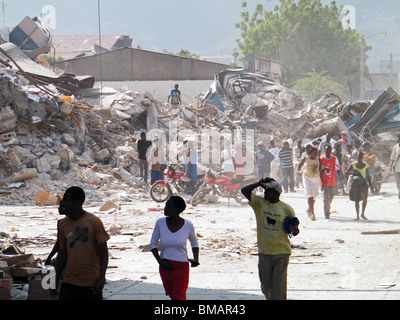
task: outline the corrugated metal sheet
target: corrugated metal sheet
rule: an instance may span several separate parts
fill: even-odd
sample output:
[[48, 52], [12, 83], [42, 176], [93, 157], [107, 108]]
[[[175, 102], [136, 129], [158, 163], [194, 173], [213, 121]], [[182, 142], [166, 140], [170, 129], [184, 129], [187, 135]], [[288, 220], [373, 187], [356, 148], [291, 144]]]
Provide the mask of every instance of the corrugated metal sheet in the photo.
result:
[[36, 63], [29, 58], [13, 43], [7, 43], [0, 45], [1, 52], [0, 53], [0, 58], [4, 61], [10, 61], [9, 64], [16, 70], [22, 71], [25, 73], [33, 80], [37, 83], [42, 85], [53, 84], [57, 87], [57, 89], [67, 94], [71, 94], [81, 87], [92, 87], [95, 79], [91, 76], [77, 78], [74, 74], [68, 73], [58, 74]]
[[365, 111], [357, 122], [349, 127], [349, 130], [357, 133], [364, 129], [367, 126], [369, 130], [374, 131], [384, 119], [387, 121], [387, 115], [392, 113], [400, 103], [400, 96], [391, 88], [389, 88], [376, 100], [374, 104]]

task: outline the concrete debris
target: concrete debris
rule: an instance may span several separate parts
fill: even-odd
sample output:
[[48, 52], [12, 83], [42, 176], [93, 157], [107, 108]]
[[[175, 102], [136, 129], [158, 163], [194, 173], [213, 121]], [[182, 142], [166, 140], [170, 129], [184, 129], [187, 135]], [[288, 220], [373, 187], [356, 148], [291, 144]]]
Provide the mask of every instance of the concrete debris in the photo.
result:
[[[141, 132], [158, 127], [158, 111], [160, 102], [153, 98], [151, 94], [108, 88], [74, 88], [74, 94], [66, 95], [66, 91], [50, 70], [43, 71], [42, 67], [26, 57], [23, 52], [10, 43], [0, 45], [0, 123], [0, 190], [2, 194], [0, 204], [24, 204], [57, 205], [53, 198], [35, 196], [38, 191], [46, 192], [50, 195], [60, 196], [70, 185], [81, 185], [87, 190], [88, 200], [103, 202], [105, 194], [111, 199], [129, 197], [122, 190], [129, 190], [131, 198], [136, 194], [140, 197], [147, 192], [147, 186], [139, 177], [138, 169], [137, 142]], [[33, 75], [33, 70], [48, 74], [47, 81], [39, 81]], [[28, 68], [30, 72], [24, 71], [22, 66]]]
[[[294, 91], [274, 82], [270, 79], [261, 75], [247, 72], [242, 68], [235, 68], [222, 71], [216, 76], [207, 93], [196, 98], [190, 106], [173, 110], [166, 108], [159, 110], [162, 119], [175, 119], [179, 117], [179, 126], [193, 129], [197, 129], [205, 126], [216, 127], [220, 129], [256, 129], [256, 139], [267, 141], [274, 139], [276, 143], [280, 144], [285, 140], [303, 139], [303, 143], [324, 137], [328, 132], [340, 139], [342, 132], [347, 132], [350, 143], [357, 138], [372, 141], [378, 154], [378, 158], [387, 160], [395, 135], [400, 133], [400, 121], [395, 121], [400, 113], [400, 98], [396, 92], [390, 88], [386, 91], [374, 102], [350, 102], [344, 103], [335, 93], [328, 93], [316, 101], [309, 101]], [[389, 133], [389, 138], [381, 135]]]
[[22, 169], [21, 171], [14, 173], [11, 177], [10, 182], [14, 183], [17, 182], [22, 182], [29, 179], [38, 178], [38, 173], [36, 168], [31, 168], [33, 169]]
[[54, 195], [47, 191], [38, 190], [35, 195], [35, 204], [38, 205], [50, 205], [54, 206], [59, 205], [59, 204], [61, 200], [61, 196], [59, 195]]
[[99, 211], [108, 211], [114, 209], [119, 209], [119, 205], [110, 200], [108, 201], [100, 207]]

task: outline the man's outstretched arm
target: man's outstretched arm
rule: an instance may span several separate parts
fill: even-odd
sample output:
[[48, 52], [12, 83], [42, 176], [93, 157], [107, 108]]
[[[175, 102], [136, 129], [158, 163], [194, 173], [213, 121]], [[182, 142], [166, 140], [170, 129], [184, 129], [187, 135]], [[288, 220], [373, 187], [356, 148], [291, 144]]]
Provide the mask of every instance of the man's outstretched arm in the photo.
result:
[[259, 180], [257, 183], [251, 184], [247, 186], [242, 188], [241, 191], [244, 196], [250, 201], [251, 201], [251, 195], [253, 190], [261, 186], [261, 182]]

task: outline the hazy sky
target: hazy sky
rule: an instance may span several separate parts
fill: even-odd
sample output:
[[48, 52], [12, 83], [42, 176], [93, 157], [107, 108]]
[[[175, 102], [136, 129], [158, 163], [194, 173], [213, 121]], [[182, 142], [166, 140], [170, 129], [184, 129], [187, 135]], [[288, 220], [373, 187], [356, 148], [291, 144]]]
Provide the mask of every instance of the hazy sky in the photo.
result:
[[[231, 55], [237, 46], [235, 40], [240, 37], [240, 31], [235, 28], [235, 23], [241, 20], [240, 16], [242, 0], [100, 0], [101, 18], [101, 31], [103, 35], [127, 34], [133, 38], [133, 46], [140, 45], [143, 49], [160, 52], [164, 49], [170, 52], [176, 53], [182, 49], [201, 55]], [[44, 5], [53, 5], [56, 10], [56, 27], [53, 31], [54, 35], [98, 35], [98, 0], [2, 0], [5, 5], [5, 19], [1, 16], [1, 27], [5, 25], [12, 27], [16, 25], [26, 16], [34, 17], [39, 15]], [[369, 39], [368, 43], [373, 46], [373, 50], [369, 54], [368, 64], [372, 72], [379, 72], [379, 62], [383, 59], [388, 60], [391, 52], [395, 54], [400, 54], [400, 0], [337, 0], [338, 5], [352, 5], [356, 8], [357, 30], [367, 37], [379, 32], [387, 31], [387, 36], [378, 35]], [[262, 3], [266, 9], [272, 9], [279, 1], [275, 0], [248, 0], [248, 7], [251, 12], [257, 3]], [[332, 0], [322, 0], [327, 4]], [[400, 60], [400, 56], [395, 59]]]

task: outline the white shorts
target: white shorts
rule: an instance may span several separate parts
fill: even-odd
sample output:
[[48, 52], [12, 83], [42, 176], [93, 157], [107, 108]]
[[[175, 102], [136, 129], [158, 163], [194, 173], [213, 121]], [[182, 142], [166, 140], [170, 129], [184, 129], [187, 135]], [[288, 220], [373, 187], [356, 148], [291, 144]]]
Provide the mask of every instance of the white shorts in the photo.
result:
[[310, 198], [316, 199], [316, 197], [317, 197], [320, 185], [320, 177], [311, 178], [303, 174], [303, 183], [305, 190], [305, 194], [307, 199]]

